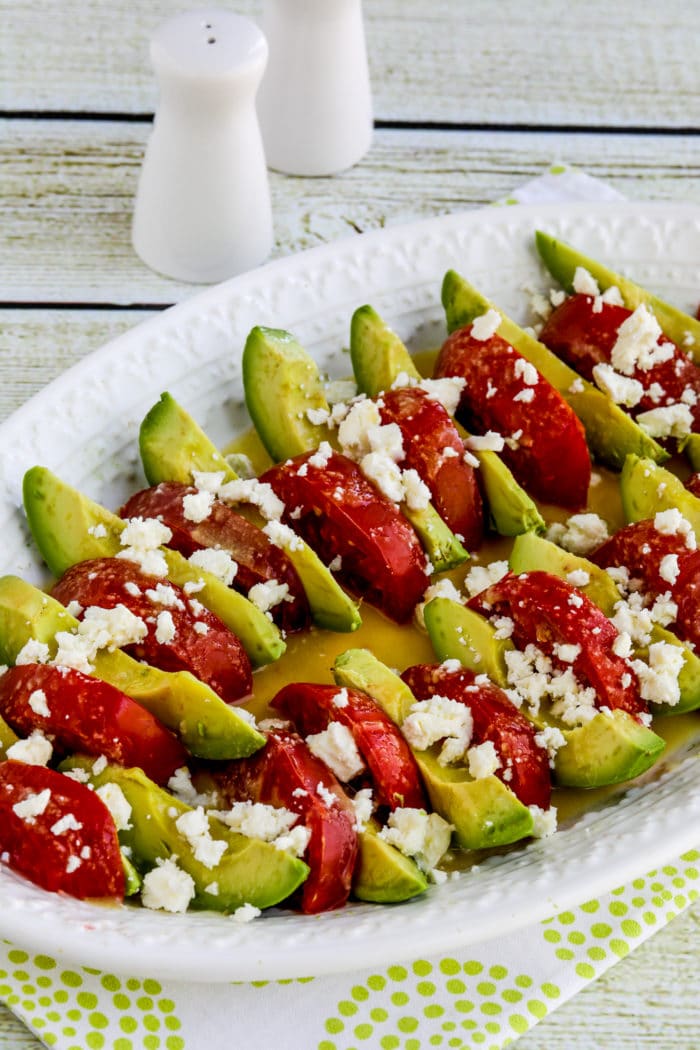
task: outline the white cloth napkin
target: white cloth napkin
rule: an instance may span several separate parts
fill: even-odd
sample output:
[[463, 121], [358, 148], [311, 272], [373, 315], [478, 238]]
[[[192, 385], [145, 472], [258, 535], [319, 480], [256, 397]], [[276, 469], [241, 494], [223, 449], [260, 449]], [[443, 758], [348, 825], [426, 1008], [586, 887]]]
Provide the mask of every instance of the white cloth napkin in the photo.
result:
[[[516, 1039], [697, 899], [700, 888], [700, 844], [671, 863], [637, 878], [629, 884], [530, 927], [447, 956], [402, 960], [389, 967], [305, 980], [207, 986], [122, 977], [82, 967], [68, 969], [45, 956], [32, 954], [7, 943], [0, 943], [0, 997], [46, 1045], [61, 1050], [215, 1050], [266, 1050], [280, 1046], [287, 1050], [423, 1050], [434, 1047], [498, 1050]], [[622, 195], [591, 177], [558, 164], [499, 204], [622, 199]]]

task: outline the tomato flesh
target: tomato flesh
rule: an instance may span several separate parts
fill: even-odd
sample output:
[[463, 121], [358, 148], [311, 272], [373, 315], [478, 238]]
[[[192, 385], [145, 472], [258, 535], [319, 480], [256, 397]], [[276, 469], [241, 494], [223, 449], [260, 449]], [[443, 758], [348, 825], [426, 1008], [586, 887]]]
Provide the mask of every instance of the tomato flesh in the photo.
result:
[[[587, 380], [594, 381], [593, 368], [600, 363], [610, 363], [619, 328], [632, 312], [625, 307], [598, 301], [591, 295], [575, 294], [566, 299], [549, 317], [539, 337], [542, 342]], [[645, 392], [638, 404], [629, 410], [633, 416], [646, 411], [680, 402], [684, 392], [688, 387], [699, 403], [690, 406], [694, 422], [693, 429], [700, 429], [700, 371], [686, 354], [662, 334], [658, 341], [659, 345], [673, 348], [673, 354], [668, 360], [657, 363], [647, 370], [635, 367], [630, 377], [640, 382]]]
[[[53, 588], [52, 595], [65, 605], [75, 600], [84, 608], [95, 606], [111, 609], [121, 604], [143, 620], [148, 630], [144, 640], [124, 648], [134, 657], [166, 671], [187, 670], [207, 684], [226, 702], [239, 700], [252, 692], [252, 672], [250, 662], [240, 641], [216, 616], [175, 585], [141, 572], [136, 564], [125, 559], [103, 558], [90, 560], [73, 565]], [[159, 632], [158, 617], [164, 611], [171, 615], [175, 633], [168, 639], [168, 632]], [[167, 586], [171, 601], [166, 605], [156, 599], [158, 584]]]
[[592, 468], [583, 426], [567, 403], [545, 378], [538, 374], [536, 383], [529, 384], [524, 381], [533, 367], [504, 339], [496, 334], [485, 340], [474, 339], [470, 325], [453, 332], [441, 348], [435, 371], [436, 377], [459, 376], [466, 380], [457, 415], [467, 428], [477, 434], [494, 431], [507, 441], [501, 454], [518, 482], [535, 498], [573, 509], [585, 506]]
[[185, 517], [183, 498], [197, 492], [195, 487], [169, 482], [136, 493], [120, 510], [121, 517], [156, 517], [172, 530], [172, 538], [167, 545], [188, 557], [197, 550], [211, 547], [227, 551], [239, 567], [231, 587], [246, 595], [254, 585], [273, 580], [288, 587], [288, 598], [270, 609], [274, 622], [287, 633], [302, 630], [310, 625], [311, 617], [308, 603], [300, 578], [286, 553], [271, 542], [263, 531], [221, 500], [214, 500], [209, 514], [202, 522], [194, 522]]
[[[352, 733], [357, 748], [369, 771], [376, 802], [393, 810], [398, 807], [426, 808], [427, 804], [416, 763], [409, 746], [397, 727], [372, 698], [359, 691], [312, 683], [292, 683], [279, 690], [270, 705], [291, 720], [302, 737], [324, 732], [333, 721], [342, 724]], [[340, 693], [342, 706], [335, 703]]]
[[[49, 768], [12, 761], [0, 762], [0, 851], [4, 862], [15, 872], [48, 891], [65, 893], [76, 898], [124, 898], [125, 882], [115, 824], [109, 811], [96, 793], [68, 777]], [[45, 809], [33, 816], [20, 816], [13, 808], [46, 791], [49, 795]], [[65, 817], [64, 828], [55, 825]]]
[[419, 387], [402, 387], [382, 393], [377, 402], [383, 424], [396, 423], [401, 431], [405, 456], [401, 463], [402, 469], [415, 469], [429, 489], [432, 501], [437, 511], [453, 532], [457, 534], [468, 549], [473, 550], [479, 547], [483, 539], [484, 519], [483, 503], [477, 480], [477, 472], [464, 461], [464, 446], [452, 419], [442, 404]]
[[400, 623], [408, 621], [429, 584], [425, 555], [414, 531], [395, 505], [368, 481], [354, 462], [339, 453], [332, 452], [323, 466], [311, 464], [312, 453], [306, 453], [271, 468], [259, 480], [269, 483], [277, 495], [285, 504], [284, 520], [329, 564], [337, 557], [341, 560], [336, 574], [348, 588], [382, 610], [390, 618]]
[[[634, 715], [648, 711], [640, 695], [637, 678], [629, 663], [614, 653], [612, 647], [618, 633], [614, 625], [587, 596], [559, 577], [540, 571], [518, 574], [508, 573], [499, 581], [470, 599], [468, 606], [486, 616], [508, 616], [513, 622], [512, 642], [520, 650], [532, 643], [543, 651], [561, 671], [571, 667], [579, 681], [595, 690], [598, 706], [620, 709]], [[555, 645], [576, 645], [580, 649], [572, 662], [564, 662], [557, 656]]]
[[[164, 784], [178, 768], [186, 764], [187, 752], [181, 744], [151, 713], [110, 684], [71, 668], [34, 664], [11, 667], [0, 679], [0, 714], [19, 735], [29, 735], [36, 727], [52, 739], [55, 748], [64, 753], [75, 751], [96, 756], [104, 755], [109, 761], [126, 767], [139, 766], [155, 783]], [[44, 694], [39, 709], [31, 703], [37, 690]], [[44, 703], [49, 714], [41, 713]]]
[[304, 858], [311, 871], [301, 889], [301, 910], [309, 915], [342, 907], [349, 897], [358, 844], [354, 807], [337, 780], [323, 762], [312, 754], [298, 734], [277, 726], [269, 732], [266, 745], [252, 757], [228, 764], [224, 772], [214, 775], [221, 793], [228, 802], [248, 800], [286, 808], [298, 814], [312, 835]]
[[518, 710], [503, 691], [493, 683], [478, 681], [479, 676], [465, 668], [454, 671], [446, 669], [444, 665], [422, 665], [408, 667], [401, 676], [419, 701], [438, 695], [444, 696], [469, 706], [473, 720], [472, 746], [477, 746], [487, 741], [493, 743], [502, 765], [494, 773], [526, 805], [536, 805], [543, 809], [549, 808], [551, 801], [551, 779], [547, 753], [535, 741], [536, 729]]

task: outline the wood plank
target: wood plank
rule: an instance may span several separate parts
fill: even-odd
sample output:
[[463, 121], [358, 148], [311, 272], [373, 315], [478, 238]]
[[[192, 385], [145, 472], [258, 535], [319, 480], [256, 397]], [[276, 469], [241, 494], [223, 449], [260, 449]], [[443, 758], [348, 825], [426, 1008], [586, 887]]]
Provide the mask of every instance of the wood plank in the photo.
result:
[[[276, 257], [366, 230], [488, 203], [505, 196], [524, 181], [543, 172], [553, 160], [564, 159], [605, 180], [631, 199], [700, 200], [700, 156], [693, 136], [622, 135], [444, 131], [429, 132], [377, 131], [372, 149], [363, 162], [342, 175], [324, 179], [298, 179], [272, 174], [271, 183], [276, 230]], [[131, 212], [148, 126], [122, 122], [9, 120], [0, 129], [0, 184], [6, 212], [13, 216], [0, 284], [0, 300], [7, 302], [171, 303], [195, 287], [163, 279], [142, 265], [130, 245]]]
[[[646, 943], [517, 1041], [518, 1050], [591, 1050], [598, 1047], [607, 1050], [698, 1050], [697, 1032], [700, 1021], [694, 977], [697, 973], [697, 946], [700, 935], [700, 908], [695, 906]], [[0, 1046], [5, 1050], [40, 1050], [41, 1045], [6, 1008], [0, 1006]]]
[[[634, 0], [590, 0], [585, 4], [562, 4], [557, 0], [539, 0], [525, 5], [518, 0], [470, 0], [469, 5], [450, 0], [373, 0], [364, 6], [376, 115], [383, 120], [568, 124], [659, 127], [682, 127], [699, 123], [696, 44], [700, 27], [700, 5], [670, 0], [661, 5], [641, 4]], [[157, 0], [142, 6], [123, 0], [64, 0], [59, 5], [1, 0], [0, 15], [4, 31], [0, 40], [0, 107], [13, 110], [151, 112], [157, 98], [146, 45], [154, 28], [163, 19], [183, 9], [175, 0]], [[237, 10], [254, 16], [261, 8], [257, 0], [238, 0]]]

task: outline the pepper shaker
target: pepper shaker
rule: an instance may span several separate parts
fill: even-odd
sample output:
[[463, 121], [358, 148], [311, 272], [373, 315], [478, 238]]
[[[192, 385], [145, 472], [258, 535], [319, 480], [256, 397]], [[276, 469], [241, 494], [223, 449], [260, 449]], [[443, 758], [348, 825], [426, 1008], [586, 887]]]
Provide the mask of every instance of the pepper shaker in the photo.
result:
[[373, 127], [372, 102], [361, 4], [361, 0], [265, 0], [262, 25], [270, 50], [270, 58], [258, 97], [258, 111], [268, 164], [271, 168], [288, 174], [318, 176], [336, 173], [354, 165], [370, 147]]
[[139, 181], [133, 219], [132, 238], [135, 251], [148, 266], [168, 276], [191, 282], [217, 282], [258, 265], [270, 254], [273, 241], [271, 202], [266, 164], [254, 99], [267, 62], [267, 44], [261, 31], [251, 20], [226, 11], [206, 9], [180, 14], [162, 24], [151, 39], [150, 53], [160, 90], [159, 102]]

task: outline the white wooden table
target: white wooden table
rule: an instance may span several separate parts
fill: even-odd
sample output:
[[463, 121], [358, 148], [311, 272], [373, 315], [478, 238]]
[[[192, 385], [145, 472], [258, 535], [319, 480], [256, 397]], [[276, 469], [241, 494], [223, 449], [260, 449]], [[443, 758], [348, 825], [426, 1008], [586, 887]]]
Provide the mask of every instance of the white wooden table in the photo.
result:
[[[561, 4], [558, 0], [469, 0], [366, 0], [365, 11], [377, 124], [373, 149], [360, 165], [340, 177], [317, 180], [271, 176], [278, 255], [400, 221], [484, 204], [503, 195], [556, 160], [564, 160], [606, 180], [631, 199], [700, 200], [700, 77], [697, 60], [700, 5], [668, 0], [662, 6], [642, 0]], [[154, 311], [192, 293], [193, 287], [165, 280], [143, 267], [130, 248], [130, 217], [137, 176], [155, 102], [155, 89], [147, 59], [147, 38], [161, 19], [186, 7], [171, 0], [136, 5], [125, 0], [0, 0], [0, 135], [3, 251], [0, 267], [0, 418], [5, 416], [74, 361]], [[694, 908], [518, 1042], [522, 1050], [697, 1050], [699, 1043], [700, 909]], [[0, 1047], [28, 1050], [39, 1045], [8, 1012], [0, 1010]], [[254, 0], [238, 0], [237, 11], [258, 14]]]

